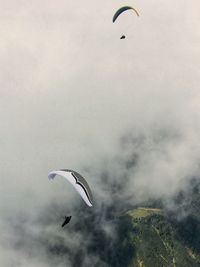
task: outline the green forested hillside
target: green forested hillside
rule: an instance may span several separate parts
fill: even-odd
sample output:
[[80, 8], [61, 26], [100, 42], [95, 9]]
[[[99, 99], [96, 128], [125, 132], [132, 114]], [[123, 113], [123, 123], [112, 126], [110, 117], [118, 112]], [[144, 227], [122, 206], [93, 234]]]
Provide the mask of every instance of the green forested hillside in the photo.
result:
[[[159, 209], [148, 208], [140, 207], [127, 212], [120, 218], [121, 224], [119, 231], [121, 232], [122, 243], [118, 248], [119, 254], [116, 266], [143, 267], [170, 267], [168, 266], [179, 267], [200, 266], [200, 255], [197, 249], [191, 243], [186, 240], [184, 235], [190, 235], [190, 240], [194, 234], [193, 227], [190, 228], [187, 221], [187, 229], [184, 231], [183, 221], [179, 222], [171, 220]], [[180, 230], [182, 226], [182, 231]]]

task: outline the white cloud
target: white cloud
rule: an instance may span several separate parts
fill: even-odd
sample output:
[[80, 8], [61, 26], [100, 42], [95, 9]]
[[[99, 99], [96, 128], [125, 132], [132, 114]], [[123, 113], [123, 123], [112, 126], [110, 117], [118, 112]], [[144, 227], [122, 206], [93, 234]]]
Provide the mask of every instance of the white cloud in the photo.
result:
[[[130, 13], [120, 18], [114, 25], [111, 21], [113, 13], [123, 3], [110, 1], [104, 3], [88, 0], [83, 3], [72, 1], [35, 1], [31, 3], [13, 0], [5, 2], [0, 1], [0, 67], [1, 71], [0, 84], [0, 146], [0, 162], [1, 176], [0, 203], [1, 213], [7, 216], [13, 212], [16, 217], [23, 207], [24, 213], [37, 218], [40, 208], [54, 201], [72, 203], [79, 203], [74, 191], [60, 180], [52, 184], [48, 183], [47, 174], [51, 169], [67, 167], [81, 171], [87, 176], [98, 202], [108, 201], [110, 206], [118, 198], [117, 191], [123, 180], [127, 181], [126, 187], [121, 189], [120, 199], [124, 201], [131, 196], [131, 201], [138, 201], [154, 196], [172, 195], [187, 184], [190, 178], [198, 175], [200, 150], [199, 145], [199, 76], [199, 46], [200, 36], [198, 31], [199, 23], [198, 17], [199, 3], [179, 0], [174, 3], [164, 0], [159, 3], [153, 0], [147, 2], [136, 1], [135, 5], [140, 12], [140, 18], [135, 17]], [[8, 252], [5, 247], [1, 257], [3, 266], [48, 266], [45, 254], [39, 259], [33, 258], [27, 263], [26, 258], [19, 253], [19, 260], [10, 243]], [[119, 41], [120, 33], [126, 33], [127, 39]], [[12, 239], [9, 234], [5, 239], [12, 243]], [[9, 262], [12, 258], [16, 260], [13, 265]], [[109, 229], [110, 225], [105, 225], [105, 229]], [[2, 222], [4, 230], [5, 219]]]

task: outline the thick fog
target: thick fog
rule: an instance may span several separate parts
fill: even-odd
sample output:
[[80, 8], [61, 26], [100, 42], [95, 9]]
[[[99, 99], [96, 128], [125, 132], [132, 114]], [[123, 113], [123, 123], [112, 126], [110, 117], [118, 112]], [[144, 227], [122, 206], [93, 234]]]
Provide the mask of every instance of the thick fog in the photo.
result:
[[[200, 58], [199, 47], [200, 5], [199, 1], [179, 0], [173, 3], [166, 0], [135, 1], [127, 3], [138, 9], [139, 17], [127, 10], [113, 25], [112, 18], [115, 11], [124, 4], [123, 1], [82, 1], [62, 0], [34, 1], [16, 0], [0, 1], [0, 126], [0, 182], [0, 265], [5, 267], [88, 266], [108, 266], [106, 252], [111, 251], [118, 237], [115, 220], [110, 219], [110, 213], [123, 211], [150, 198], [171, 198], [181, 190], [187, 188], [192, 178], [199, 176], [200, 164], [200, 147], [199, 143], [200, 129], [200, 70], [199, 66]], [[85, 177], [91, 188], [94, 198], [94, 208], [88, 208], [71, 186], [59, 176], [52, 183], [46, 179], [49, 171], [61, 168], [67, 168], [77, 170]], [[72, 214], [72, 220], [66, 229], [61, 229], [63, 217], [68, 214]], [[122, 34], [126, 35], [126, 40], [119, 40]], [[96, 249], [103, 244], [106, 250]]]

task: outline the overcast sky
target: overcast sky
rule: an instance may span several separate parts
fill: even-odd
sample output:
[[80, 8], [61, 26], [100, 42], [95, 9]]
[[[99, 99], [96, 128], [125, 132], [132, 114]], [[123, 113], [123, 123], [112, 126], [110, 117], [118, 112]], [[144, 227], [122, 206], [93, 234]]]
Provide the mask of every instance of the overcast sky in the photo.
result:
[[[139, 18], [129, 11], [124, 14], [113, 24], [112, 17], [114, 12], [125, 3], [119, 0], [98, 1], [90, 0], [81, 1], [67, 0], [49, 1], [0, 0], [0, 178], [1, 182], [0, 193], [0, 265], [5, 267], [32, 266], [44, 267], [55, 264], [54, 258], [50, 263], [48, 254], [40, 241], [31, 241], [35, 236], [40, 235], [46, 226], [42, 213], [47, 216], [49, 208], [54, 202], [62, 206], [62, 212], [72, 212], [71, 205], [79, 211], [81, 207], [87, 209], [73, 189], [60, 178], [51, 183], [47, 179], [48, 172], [54, 169], [69, 168], [81, 172], [87, 179], [93, 192], [96, 209], [95, 213], [100, 214], [102, 205], [112, 205], [118, 201], [131, 204], [146, 200], [150, 197], [172, 196], [182, 189], [186, 188], [191, 178], [199, 176], [200, 148], [199, 142], [200, 130], [200, 54], [199, 50], [200, 36], [200, 4], [198, 0], [185, 0], [169, 1], [165, 0], [129, 1], [125, 4], [134, 5], [140, 14]], [[25, 234], [19, 227], [22, 217], [27, 219], [22, 223], [32, 234], [27, 245], [20, 236]], [[66, 256], [65, 260], [56, 258], [56, 266], [73, 266], [71, 259]], [[76, 249], [82, 237], [71, 238], [69, 232], [64, 242], [72, 242]], [[50, 236], [57, 231], [62, 235], [56, 227], [57, 222], [52, 224], [45, 236], [48, 241]], [[56, 215], [62, 221], [61, 215], [55, 208], [50, 211], [52, 221]], [[13, 243], [20, 243], [21, 250], [17, 251]], [[24, 246], [32, 248], [33, 254], [25, 250]], [[126, 35], [126, 40], [119, 40], [122, 34]], [[85, 257], [85, 266], [91, 266]], [[37, 251], [36, 247], [42, 248]]]

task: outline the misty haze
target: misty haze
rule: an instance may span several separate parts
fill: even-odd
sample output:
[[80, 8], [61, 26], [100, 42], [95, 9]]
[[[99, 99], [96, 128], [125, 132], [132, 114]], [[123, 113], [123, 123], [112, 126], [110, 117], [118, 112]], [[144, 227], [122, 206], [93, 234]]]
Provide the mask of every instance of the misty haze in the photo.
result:
[[[127, 10], [113, 23], [113, 15], [125, 3], [119, 0], [97, 1], [88, 0], [82, 1], [67, 0], [49, 1], [0, 0], [0, 172], [0, 267], [181, 267], [200, 266], [200, 76], [200, 2], [188, 0], [166, 1], [168, 0], [128, 1], [125, 5], [132, 6], [137, 10]], [[77, 172], [88, 182], [89, 190], [79, 175], [68, 181], [62, 177], [56, 177], [52, 182], [48, 180], [48, 175], [52, 170], [69, 169]], [[66, 225], [61, 227], [67, 217]]]

